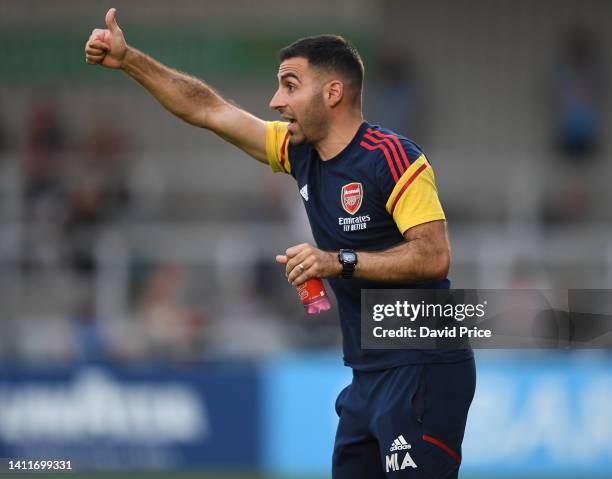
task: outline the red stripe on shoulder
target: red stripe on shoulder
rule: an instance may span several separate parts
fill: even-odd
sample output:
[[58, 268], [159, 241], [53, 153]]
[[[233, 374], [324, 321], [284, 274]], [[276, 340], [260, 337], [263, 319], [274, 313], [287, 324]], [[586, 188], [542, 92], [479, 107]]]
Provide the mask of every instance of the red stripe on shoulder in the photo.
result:
[[382, 145], [383, 144], [372, 145], [364, 141], [360, 141], [360, 146], [370, 151], [377, 150], [377, 149], [382, 150], [386, 158], [389, 167], [393, 177], [396, 184], [399, 179], [399, 177], [396, 170], [388, 150], [387, 150], [386, 146]]
[[441, 449], [453, 458], [457, 463], [461, 464], [461, 458], [459, 454], [447, 445], [441, 441], [435, 438], [428, 435], [422, 435], [422, 439], [425, 441], [435, 445]]
[[285, 150], [286, 145], [289, 138], [289, 132], [287, 132], [283, 141], [281, 148], [281, 154], [280, 163], [284, 170], [288, 171], [286, 167], [285, 166], [286, 159]]
[[383, 134], [382, 132], [369, 128], [368, 131], [369, 132], [376, 135], [380, 137], [386, 138], [393, 141], [396, 145], [405, 164], [407, 169], [410, 165], [410, 162], [402, 145], [397, 136], [389, 134]]
[[400, 198], [410, 185], [422, 171], [426, 169], [428, 165], [424, 163], [418, 168], [406, 182], [398, 193], [390, 209], [390, 214], [393, 215], [394, 210]]
[[[394, 144], [388, 139], [384, 139], [376, 138], [370, 134], [365, 133], [364, 138], [372, 143], [376, 144], [380, 144], [382, 143], [388, 146], [392, 153], [396, 164], [399, 169], [399, 174], [400, 178], [403, 173], [404, 173], [405, 169], [400, 159], [397, 151]], [[368, 129], [369, 132], [372, 129]]]

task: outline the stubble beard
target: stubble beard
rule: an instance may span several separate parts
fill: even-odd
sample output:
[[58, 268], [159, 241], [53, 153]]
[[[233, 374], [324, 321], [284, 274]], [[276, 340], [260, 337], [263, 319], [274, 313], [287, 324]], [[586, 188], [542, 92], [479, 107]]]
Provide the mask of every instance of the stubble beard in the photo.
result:
[[292, 135], [290, 142], [295, 145], [304, 144], [304, 143], [312, 145], [320, 141], [326, 137], [329, 126], [329, 119], [322, 98], [322, 91], [318, 90], [311, 98], [299, 124], [301, 132], [301, 136]]

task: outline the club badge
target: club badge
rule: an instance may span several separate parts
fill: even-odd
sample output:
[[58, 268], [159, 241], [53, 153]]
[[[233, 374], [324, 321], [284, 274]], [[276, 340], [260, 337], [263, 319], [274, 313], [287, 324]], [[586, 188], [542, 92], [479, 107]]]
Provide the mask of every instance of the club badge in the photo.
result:
[[343, 209], [349, 214], [354, 215], [359, 209], [362, 203], [363, 197], [363, 188], [361, 183], [353, 182], [343, 186], [341, 192], [341, 201]]

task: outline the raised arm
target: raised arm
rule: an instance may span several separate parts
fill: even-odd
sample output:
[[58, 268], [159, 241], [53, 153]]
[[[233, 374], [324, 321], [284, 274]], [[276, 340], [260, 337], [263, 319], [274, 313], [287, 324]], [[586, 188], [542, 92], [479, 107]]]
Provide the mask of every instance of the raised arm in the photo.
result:
[[264, 163], [268, 163], [266, 152], [266, 127], [264, 121], [237, 107], [226, 100], [211, 87], [201, 80], [182, 72], [167, 67], [147, 55], [128, 45], [116, 20], [116, 9], [112, 8], [106, 14], [107, 29], [94, 29], [85, 46], [86, 62], [90, 64], [98, 64], [108, 68], [121, 69], [145, 88], [169, 111], [190, 124], [210, 130], [227, 141], [238, 147], [254, 158]]

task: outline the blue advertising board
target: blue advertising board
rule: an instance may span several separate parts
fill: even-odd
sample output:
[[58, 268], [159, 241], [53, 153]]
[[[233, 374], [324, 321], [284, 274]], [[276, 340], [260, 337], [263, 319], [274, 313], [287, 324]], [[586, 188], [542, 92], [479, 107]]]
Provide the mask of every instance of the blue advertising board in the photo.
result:
[[[612, 354], [587, 352], [570, 354], [557, 353], [495, 352], [477, 352], [477, 391], [470, 411], [463, 449], [462, 474], [466, 477], [530, 477], [551, 475], [555, 477], [609, 477], [612, 470]], [[267, 369], [263, 391], [264, 417], [263, 427], [264, 463], [269, 473], [280, 474], [329, 475], [334, 434], [337, 424], [334, 408], [334, 401], [341, 388], [350, 381], [350, 371], [339, 363], [339, 355], [293, 357], [271, 364]]]
[[529, 352], [481, 353], [477, 359], [478, 381], [477, 391], [470, 413], [463, 447], [465, 475], [472, 473], [491, 477], [514, 477], [540, 475], [550, 475], [554, 477], [610, 477], [612, 470], [612, 355], [606, 351], [592, 352], [559, 353]]
[[[189, 368], [92, 366], [63, 369], [30, 369], [0, 368], [0, 457], [72, 459], [77, 468], [103, 470], [213, 468], [262, 470], [272, 475], [329, 476], [334, 437], [338, 420], [333, 406], [338, 394], [351, 380], [351, 370], [342, 365], [338, 352], [333, 353], [281, 356], [258, 364], [238, 363], [207, 364]], [[463, 474], [467, 477], [528, 477], [552, 475], [556, 477], [608, 477], [612, 468], [612, 360], [610, 353], [517, 353], [477, 352], [477, 391], [470, 413], [463, 449]]]
[[0, 369], [0, 457], [25, 458], [56, 458], [71, 459], [77, 468], [114, 470], [129, 469], [181, 469], [195, 467], [236, 468], [256, 468], [259, 456], [259, 397], [257, 373], [253, 366], [242, 364], [221, 364], [187, 368], [142, 367], [129, 369], [106, 366], [90, 366], [72, 369]]
[[342, 365], [341, 354], [335, 351], [329, 354], [317, 354], [286, 357], [267, 364], [264, 373], [262, 388], [263, 420], [263, 453], [262, 462], [266, 471], [273, 474], [292, 475], [309, 474], [329, 476], [331, 471], [331, 457], [338, 420], [334, 407], [336, 398], [340, 391], [352, 381], [352, 374], [350, 369]]

